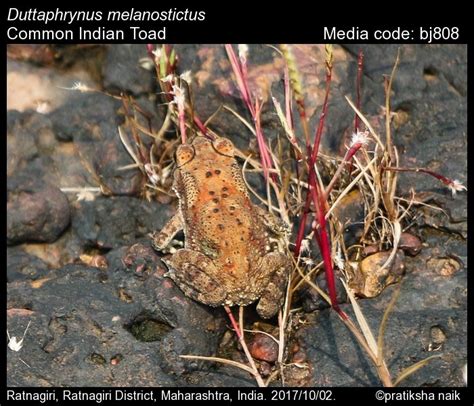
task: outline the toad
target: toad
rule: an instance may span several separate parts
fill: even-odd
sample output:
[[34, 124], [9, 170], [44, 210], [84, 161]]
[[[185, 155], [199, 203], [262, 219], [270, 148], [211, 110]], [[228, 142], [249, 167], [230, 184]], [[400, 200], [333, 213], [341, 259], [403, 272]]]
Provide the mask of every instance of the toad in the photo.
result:
[[248, 192], [240, 168], [234, 156], [234, 146], [228, 138], [218, 137], [213, 141], [201, 136], [196, 136], [191, 144], [182, 144], [177, 148], [173, 188], [179, 200], [179, 209], [159, 233], [153, 233], [153, 246], [160, 251], [165, 251], [179, 231], [183, 230], [185, 238], [184, 247], [176, 250], [171, 256], [163, 260], [168, 268], [166, 276], [171, 278], [185, 294], [195, 300], [210, 306], [245, 306], [258, 300], [257, 311], [262, 318], [269, 318], [277, 313], [284, 299], [291, 262], [284, 252], [284, 238], [287, 231], [286, 225], [263, 208], [252, 203]]

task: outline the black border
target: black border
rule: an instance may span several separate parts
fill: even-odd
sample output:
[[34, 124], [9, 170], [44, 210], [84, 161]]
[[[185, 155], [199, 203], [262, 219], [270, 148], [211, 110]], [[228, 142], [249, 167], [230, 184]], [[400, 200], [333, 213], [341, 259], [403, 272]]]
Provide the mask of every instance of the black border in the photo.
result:
[[[399, 26], [405, 29], [417, 29], [421, 26], [456, 26], [460, 28], [460, 36], [457, 40], [437, 41], [435, 43], [469, 43], [468, 25], [459, 19], [462, 9], [447, 10], [449, 5], [442, 5], [442, 16], [432, 17], [426, 15], [421, 19], [401, 4], [389, 4], [398, 10], [386, 10], [387, 4], [377, 3], [369, 13], [363, 4], [353, 4], [350, 9], [342, 4], [303, 3], [299, 4], [265, 4], [262, 9], [256, 9], [256, 4], [230, 3], [215, 3], [212, 7], [202, 2], [168, 2], [167, 8], [162, 4], [134, 7], [138, 9], [165, 9], [171, 7], [205, 10], [207, 19], [202, 23], [169, 23], [167, 43], [243, 43], [324, 43], [323, 29], [324, 25], [347, 29], [354, 26], [371, 31], [378, 29], [392, 29]], [[372, 388], [319, 388], [323, 390], [332, 389], [336, 402], [360, 400], [367, 404], [382, 404], [374, 399], [375, 393], [381, 389], [387, 392], [402, 392], [409, 389], [415, 394], [423, 390], [434, 393], [456, 390], [461, 394], [462, 404], [474, 404], [474, 395], [470, 386], [462, 388], [398, 388], [394, 389]], [[3, 34], [2, 48], [5, 59], [3, 64], [4, 106], [3, 112], [5, 135], [6, 133], [6, 47], [7, 41], [6, 30], [10, 24], [6, 21], [7, 12], [5, 10], [2, 25]], [[91, 9], [106, 11], [104, 7], [96, 7], [59, 4], [55, 6], [22, 6], [16, 3], [10, 6], [23, 9], [32, 7], [45, 10], [59, 7], [63, 10], [80, 9], [84, 10]], [[237, 400], [237, 390], [253, 393], [262, 393], [270, 400], [272, 388], [220, 388], [221, 391], [230, 393], [234, 402]], [[2, 319], [3, 330], [6, 331], [6, 268], [1, 272], [2, 282], [1, 298], [3, 306]], [[424, 43], [419, 40], [400, 41], [346, 40], [342, 43]], [[59, 394], [65, 388], [13, 388], [17, 391], [40, 392], [44, 390], [55, 390]], [[468, 350], [469, 368], [468, 383], [474, 378], [472, 353]], [[470, 74], [474, 62], [470, 46], [468, 46], [468, 70]], [[168, 388], [184, 392], [202, 392], [202, 388]], [[34, 28], [42, 25], [37, 23], [15, 24], [20, 28]], [[2, 357], [7, 355], [6, 334], [3, 334], [0, 343], [4, 349]], [[4, 194], [6, 204], [6, 165], [3, 165], [3, 180]], [[151, 29], [156, 28], [156, 23], [140, 23], [144, 28]], [[6, 388], [6, 369], [1, 369], [3, 386]], [[82, 388], [88, 392], [106, 390], [111, 388]], [[474, 336], [472, 323], [468, 323], [468, 337]], [[468, 316], [471, 312], [472, 300], [468, 293]], [[154, 388], [155, 398], [160, 399], [159, 395], [162, 388]], [[365, 15], [365, 21], [358, 20], [356, 12]], [[471, 89], [468, 85], [468, 110], [470, 106]], [[350, 18], [339, 15], [340, 11], [348, 11]], [[61, 24], [49, 24], [52, 29], [62, 28]], [[418, 23], [406, 23], [406, 17], [410, 17]], [[6, 389], [0, 398], [0, 403], [6, 400]], [[132, 7], [116, 6], [112, 8], [128, 10]], [[473, 249], [471, 239], [468, 239], [469, 253]], [[99, 25], [114, 28], [113, 25], [102, 22]], [[130, 390], [140, 391], [144, 388], [126, 388]], [[312, 388], [298, 388], [302, 393]], [[447, 17], [451, 10], [456, 18]], [[140, 41], [121, 41], [132, 43], [144, 43]], [[472, 192], [468, 189], [468, 203]], [[81, 388], [67, 388], [77, 392]], [[113, 43], [109, 41], [96, 41], [102, 43]], [[6, 143], [1, 143], [6, 152]], [[434, 5], [428, 5], [424, 7], [437, 7]], [[6, 223], [6, 216], [1, 219]], [[6, 252], [6, 235], [4, 241]]]

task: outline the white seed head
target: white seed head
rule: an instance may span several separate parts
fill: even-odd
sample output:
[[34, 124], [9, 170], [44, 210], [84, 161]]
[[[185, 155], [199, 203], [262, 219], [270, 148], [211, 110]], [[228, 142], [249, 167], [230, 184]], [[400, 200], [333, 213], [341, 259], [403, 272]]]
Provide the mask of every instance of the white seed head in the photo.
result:
[[352, 147], [357, 144], [362, 144], [360, 145], [364, 147], [368, 145], [369, 140], [368, 135], [369, 137], [369, 132], [367, 131], [362, 131], [357, 130], [357, 132], [352, 134], [351, 142], [350, 147]]
[[172, 164], [162, 168], [161, 175], [161, 177], [163, 182], [169, 177], [172, 172], [172, 165], [174, 164]]
[[178, 106], [178, 109], [184, 111], [185, 105], [185, 94], [184, 90], [180, 87], [176, 85], [172, 85], [172, 91], [174, 99], [174, 103]]
[[94, 90], [90, 88], [81, 82], [80, 81], [76, 81], [76, 83], [75, 81], [70, 89], [69, 87], [69, 90], [73, 90], [81, 92], [89, 92]]
[[449, 185], [448, 183], [448, 187], [451, 191], [453, 196], [455, 196], [457, 192], [464, 191], [462, 190], [466, 191], [467, 189], [459, 180], [455, 179]]

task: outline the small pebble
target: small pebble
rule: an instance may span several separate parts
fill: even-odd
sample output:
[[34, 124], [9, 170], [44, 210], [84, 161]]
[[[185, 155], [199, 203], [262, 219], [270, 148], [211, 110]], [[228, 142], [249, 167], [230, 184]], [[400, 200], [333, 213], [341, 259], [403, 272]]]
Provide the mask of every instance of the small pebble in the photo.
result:
[[253, 339], [249, 346], [249, 350], [252, 356], [253, 357], [259, 360], [268, 362], [273, 363], [277, 360], [278, 356], [278, 346], [276, 342], [271, 338], [264, 334], [258, 333], [255, 334]]
[[378, 296], [388, 285], [396, 283], [400, 281], [405, 271], [404, 258], [404, 254], [402, 250], [398, 250], [392, 261], [387, 267], [383, 268], [384, 264], [390, 256], [391, 251], [384, 251], [378, 252], [363, 259], [359, 264], [354, 276], [349, 285], [359, 296], [370, 298]]
[[401, 248], [407, 255], [414, 256], [418, 254], [420, 252], [422, 247], [422, 243], [420, 239], [416, 236], [410, 233], [405, 232], [401, 234], [399, 244], [399, 248]]
[[113, 356], [110, 361], [110, 364], [114, 366], [117, 365], [122, 361], [123, 357], [121, 354], [117, 354]]

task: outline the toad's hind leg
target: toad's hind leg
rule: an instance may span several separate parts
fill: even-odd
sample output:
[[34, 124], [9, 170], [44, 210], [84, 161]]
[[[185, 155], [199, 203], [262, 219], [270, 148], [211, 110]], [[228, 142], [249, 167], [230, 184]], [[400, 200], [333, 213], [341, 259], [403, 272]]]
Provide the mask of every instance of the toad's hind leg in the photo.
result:
[[218, 278], [218, 270], [210, 259], [200, 252], [187, 249], [179, 249], [168, 259], [163, 260], [170, 270], [165, 276], [170, 277], [187, 296], [202, 303], [212, 306], [218, 306], [224, 304], [226, 297], [226, 292]]
[[258, 314], [263, 318], [269, 318], [275, 315], [283, 304], [288, 281], [288, 275], [290, 270], [290, 266], [288, 258], [282, 254], [274, 252], [265, 256], [263, 266], [273, 270], [268, 283], [262, 292], [256, 308]]

